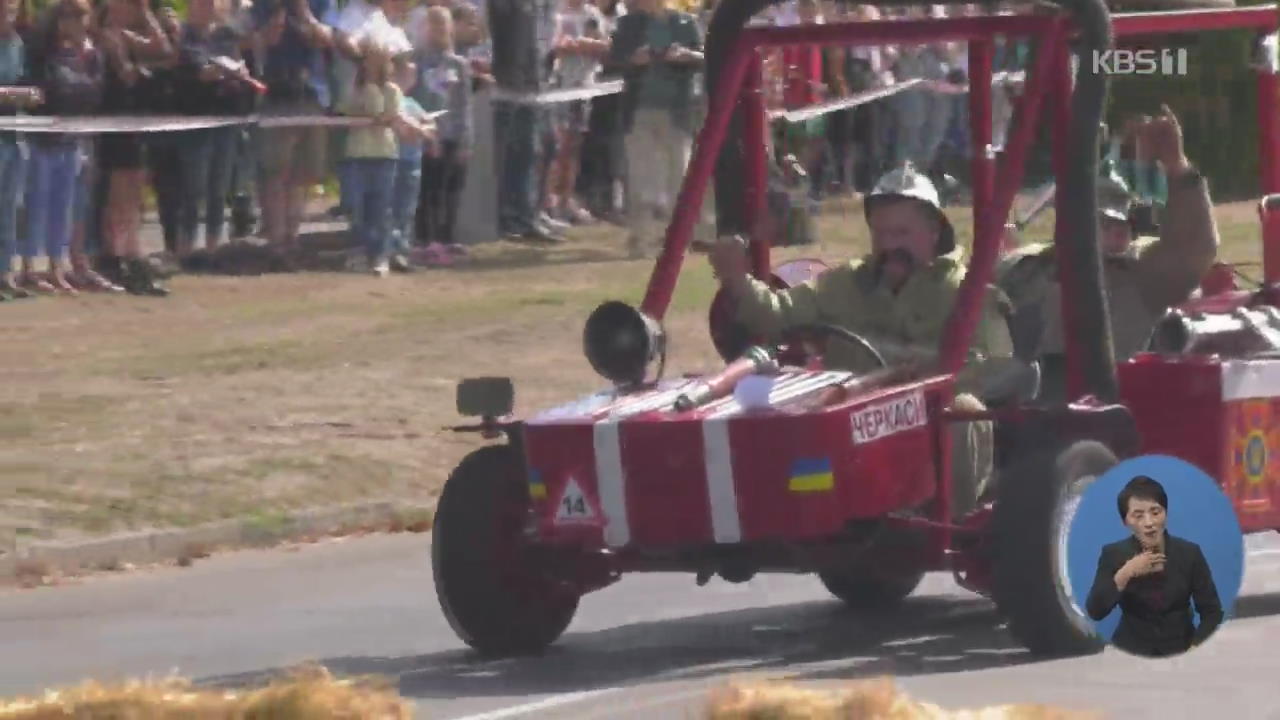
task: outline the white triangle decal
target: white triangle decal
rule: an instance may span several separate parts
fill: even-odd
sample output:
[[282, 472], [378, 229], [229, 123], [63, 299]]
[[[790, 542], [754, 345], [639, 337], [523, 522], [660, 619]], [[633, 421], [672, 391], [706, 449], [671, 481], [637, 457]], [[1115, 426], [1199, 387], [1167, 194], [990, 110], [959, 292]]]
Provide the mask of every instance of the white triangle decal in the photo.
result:
[[555, 518], [556, 524], [567, 524], [597, 521], [597, 515], [592, 502], [588, 499], [575, 478], [570, 477], [566, 483], [557, 506]]

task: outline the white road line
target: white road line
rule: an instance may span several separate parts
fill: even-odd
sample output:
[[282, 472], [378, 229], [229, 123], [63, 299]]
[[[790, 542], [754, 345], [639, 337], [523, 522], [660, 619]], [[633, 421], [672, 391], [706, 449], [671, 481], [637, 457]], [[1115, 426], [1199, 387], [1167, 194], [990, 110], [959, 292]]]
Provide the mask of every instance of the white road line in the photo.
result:
[[[626, 716], [635, 717], [640, 710], [647, 710], [651, 708], [672, 709], [662, 707], [690, 700], [696, 697], [709, 697], [711, 692], [717, 687], [724, 687], [724, 682], [717, 685], [705, 685], [694, 688], [651, 696], [643, 696], [631, 702], [621, 700], [607, 709], [597, 709], [567, 716], [573, 720], [597, 720]], [[663, 716], [674, 717], [669, 712]]]
[[493, 711], [459, 717], [452, 720], [500, 720], [504, 718], [511, 718], [535, 712], [578, 702], [603, 695], [617, 692], [622, 688], [608, 688], [597, 690], [576, 692], [551, 696], [541, 700], [508, 707]]

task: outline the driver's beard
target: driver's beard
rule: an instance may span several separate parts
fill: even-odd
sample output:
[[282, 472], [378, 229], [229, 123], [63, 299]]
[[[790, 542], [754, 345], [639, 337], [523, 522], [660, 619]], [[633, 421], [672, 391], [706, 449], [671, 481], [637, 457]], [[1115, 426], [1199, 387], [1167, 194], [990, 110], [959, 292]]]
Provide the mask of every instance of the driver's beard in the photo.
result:
[[877, 283], [885, 282], [894, 294], [900, 291], [915, 269], [916, 263], [914, 258], [910, 252], [901, 248], [878, 252], [875, 263], [875, 275]]

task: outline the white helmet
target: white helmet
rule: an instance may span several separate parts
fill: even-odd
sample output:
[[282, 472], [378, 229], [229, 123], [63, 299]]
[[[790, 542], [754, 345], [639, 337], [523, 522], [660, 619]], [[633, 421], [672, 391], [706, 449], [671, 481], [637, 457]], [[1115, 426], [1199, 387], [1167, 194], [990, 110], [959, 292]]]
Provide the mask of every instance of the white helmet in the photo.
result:
[[873, 208], [879, 201], [890, 198], [914, 200], [928, 206], [934, 212], [940, 223], [941, 231], [939, 237], [937, 255], [946, 255], [956, 248], [954, 229], [943, 211], [937, 189], [927, 176], [918, 172], [910, 162], [906, 162], [902, 167], [889, 171], [878, 180], [871, 193], [866, 196], [864, 202], [864, 213], [869, 217]]

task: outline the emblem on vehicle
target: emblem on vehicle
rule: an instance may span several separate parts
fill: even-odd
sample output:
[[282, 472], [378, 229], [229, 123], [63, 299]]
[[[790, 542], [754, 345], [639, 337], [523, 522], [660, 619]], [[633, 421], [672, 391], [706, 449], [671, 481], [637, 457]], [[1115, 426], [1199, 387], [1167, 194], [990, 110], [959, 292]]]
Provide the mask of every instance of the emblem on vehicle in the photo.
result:
[[853, 440], [857, 444], [868, 443], [901, 432], [925, 425], [927, 420], [926, 408], [923, 392], [918, 390], [907, 395], [901, 396], [853, 411], [851, 416]]

